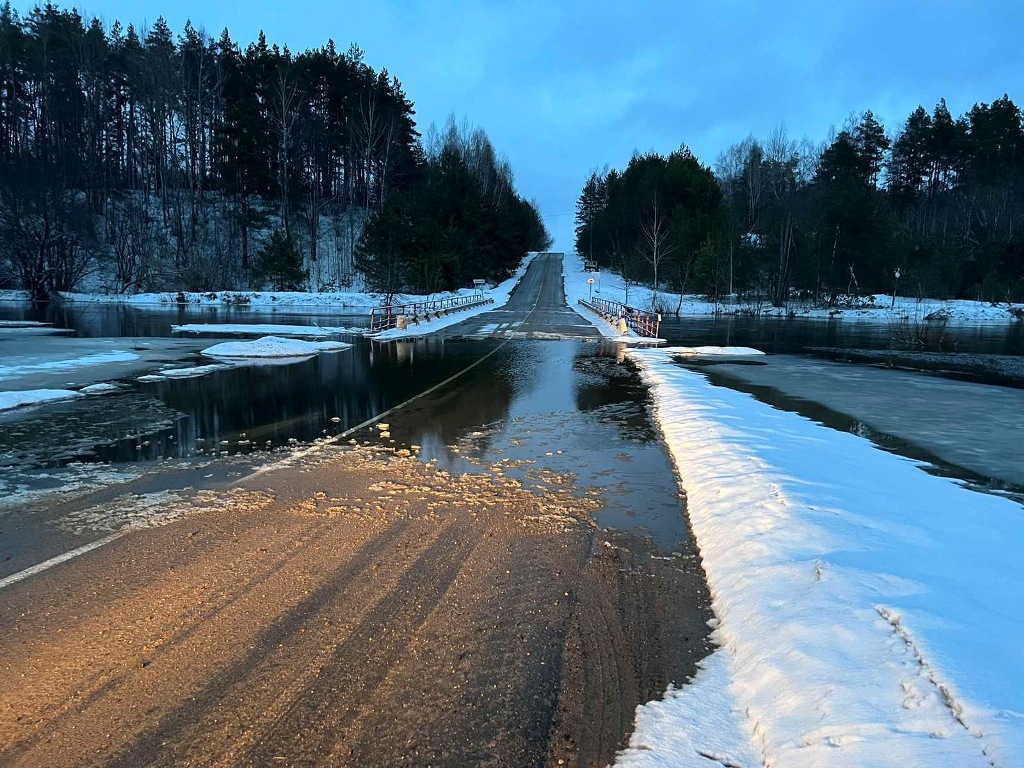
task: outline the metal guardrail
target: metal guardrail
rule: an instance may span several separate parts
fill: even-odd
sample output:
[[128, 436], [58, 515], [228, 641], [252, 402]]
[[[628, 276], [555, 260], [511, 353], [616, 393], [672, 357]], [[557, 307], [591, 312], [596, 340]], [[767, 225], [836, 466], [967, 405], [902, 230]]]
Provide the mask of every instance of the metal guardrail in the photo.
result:
[[446, 315], [454, 311], [464, 310], [483, 304], [492, 303], [493, 299], [486, 297], [482, 293], [449, 297], [433, 300], [379, 306], [371, 308], [370, 319], [370, 333], [385, 331], [397, 327], [401, 316], [409, 323], [417, 323]]
[[614, 322], [621, 318], [625, 319], [627, 326], [640, 336], [650, 338], [657, 338], [660, 327], [661, 315], [632, 307], [617, 301], [600, 298], [596, 298], [587, 303], [608, 320]]

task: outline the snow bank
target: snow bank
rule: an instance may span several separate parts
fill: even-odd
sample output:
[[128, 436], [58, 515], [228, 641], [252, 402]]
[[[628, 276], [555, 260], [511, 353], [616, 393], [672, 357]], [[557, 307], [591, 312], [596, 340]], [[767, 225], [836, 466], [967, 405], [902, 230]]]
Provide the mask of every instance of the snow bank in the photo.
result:
[[567, 253], [565, 257], [566, 289], [570, 305], [575, 306], [580, 298], [587, 299], [590, 295], [589, 278], [594, 278], [593, 296], [621, 302], [643, 309], [674, 313], [679, 305], [679, 316], [692, 317], [722, 314], [786, 317], [791, 316], [813, 319], [837, 319], [885, 324], [907, 321], [916, 323], [940, 318], [951, 324], [974, 325], [995, 325], [1019, 322], [1024, 316], [1024, 304], [1001, 303], [997, 305], [985, 302], [898, 297], [893, 308], [891, 296], [877, 294], [869, 306], [838, 308], [823, 308], [803, 306], [796, 302], [785, 308], [774, 307], [766, 303], [739, 302], [735, 303], [710, 302], [698, 295], [686, 294], [680, 307], [678, 294], [664, 291], [653, 292], [650, 288], [632, 284], [627, 287], [621, 276], [611, 272], [587, 273], [583, 271], [583, 262], [578, 254]]
[[[279, 307], [320, 307], [330, 310], [346, 309], [355, 314], [368, 313], [372, 307], [382, 304], [382, 295], [366, 292], [276, 292], [254, 291], [214, 291], [205, 293], [186, 292], [182, 293], [174, 292], [127, 294], [61, 293], [62, 300], [73, 303], [123, 304], [141, 308], [153, 307], [162, 308], [181, 305], [208, 307], [239, 306], [265, 309]], [[472, 288], [463, 288], [453, 292], [442, 292], [425, 295], [402, 294], [395, 297], [395, 303], [434, 300], [476, 293]], [[0, 292], [0, 299], [23, 300], [20, 292]]]
[[730, 688], [732, 673], [728, 651], [720, 649], [700, 663], [697, 675], [683, 689], [670, 689], [662, 700], [638, 706], [635, 726], [628, 748], [618, 754], [614, 765], [626, 768], [712, 768], [716, 765], [752, 768], [763, 764], [754, 750], [743, 727], [743, 715]]
[[202, 355], [218, 358], [261, 358], [306, 357], [323, 352], [337, 352], [351, 348], [351, 344], [330, 341], [315, 342], [269, 336], [254, 341], [242, 342], [225, 342], [202, 350]]
[[[1024, 615], [1019, 608], [1024, 588], [1024, 510], [1012, 500], [975, 492], [924, 471], [915, 462], [881, 451], [859, 437], [825, 428], [796, 414], [778, 411], [744, 393], [710, 385], [702, 376], [671, 362], [671, 351], [633, 351], [655, 396], [656, 413], [678, 469], [720, 624], [714, 635], [731, 661], [732, 678], [721, 694], [736, 697], [730, 712], [743, 712], [742, 726], [766, 766], [1024, 766]], [[674, 720], [679, 731], [689, 727], [685, 712]]]
[[237, 335], [247, 336], [251, 335], [272, 336], [324, 337], [342, 334], [362, 334], [367, 332], [368, 328], [327, 327], [303, 325], [210, 323], [199, 323], [195, 324], [171, 325], [172, 332], [184, 334]]
[[449, 315], [429, 321], [409, 326], [405, 329], [396, 328], [376, 334], [373, 338], [379, 341], [399, 339], [426, 335], [448, 327], [480, 314], [502, 307], [506, 304], [512, 291], [522, 278], [531, 262], [537, 256], [536, 252], [530, 252], [523, 260], [514, 275], [493, 288], [483, 291], [485, 297], [492, 299], [491, 303], [479, 305], [467, 310], [457, 311]]
[[21, 407], [77, 398], [81, 396], [78, 392], [72, 390], [54, 389], [38, 389], [31, 390], [0, 392], [0, 411], [6, 411]]

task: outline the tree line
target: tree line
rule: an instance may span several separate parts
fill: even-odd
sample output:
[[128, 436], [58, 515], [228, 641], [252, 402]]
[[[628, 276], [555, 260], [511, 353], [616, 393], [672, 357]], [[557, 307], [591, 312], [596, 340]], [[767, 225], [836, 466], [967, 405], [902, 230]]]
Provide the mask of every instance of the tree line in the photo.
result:
[[[0, 7], [0, 287], [22, 287], [38, 300], [84, 287], [122, 292], [276, 287], [327, 290], [351, 287], [359, 266], [371, 269], [377, 245], [360, 243], [366, 225], [391, 212], [390, 199], [426, 194], [433, 168], [417, 130], [414, 106], [397, 78], [369, 66], [357, 46], [340, 53], [333, 42], [298, 54], [268, 42], [264, 34], [244, 49], [225, 31], [216, 39], [188, 23], [177, 38], [161, 17], [147, 30], [85, 21], [78, 12], [46, 4], [21, 17], [7, 3]], [[496, 245], [471, 239], [474, 246], [496, 248], [506, 263], [513, 240]], [[453, 288], [465, 271], [455, 270], [433, 285]]]
[[721, 152], [713, 169], [699, 162], [685, 147], [667, 156], [635, 154], [626, 169], [592, 173], [584, 186], [576, 208], [576, 246], [579, 253], [620, 271], [627, 280], [709, 297], [769, 302], [781, 307], [797, 299], [831, 307], [871, 294], [896, 292], [920, 297], [961, 298], [998, 302], [1024, 300], [1024, 126], [1020, 109], [1005, 95], [989, 104], [981, 103], [954, 119], [943, 100], [930, 112], [919, 106], [892, 135], [869, 110], [849, 118], [843, 128], [824, 142], [794, 141], [779, 127], [763, 141], [750, 137]]
[[498, 155], [484, 132], [449, 120], [443, 135], [432, 136], [425, 146], [423, 169], [414, 184], [391, 195], [381, 212], [370, 221], [357, 253], [357, 263], [373, 289], [389, 296], [399, 292], [428, 293], [467, 285], [473, 278], [499, 280], [513, 272], [525, 252], [546, 250], [553, 243], [534, 203], [523, 200], [516, 192], [510, 163]]

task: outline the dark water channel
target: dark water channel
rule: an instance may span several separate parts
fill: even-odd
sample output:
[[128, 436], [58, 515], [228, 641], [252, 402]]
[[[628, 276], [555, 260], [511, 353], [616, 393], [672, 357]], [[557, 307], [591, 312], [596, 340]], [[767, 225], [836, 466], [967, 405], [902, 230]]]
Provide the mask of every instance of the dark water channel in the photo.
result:
[[15, 302], [0, 302], [0, 320], [30, 320], [52, 323], [54, 327], [74, 329], [79, 337], [165, 337], [171, 335], [171, 326], [195, 323], [251, 323], [289, 325], [315, 325], [352, 328], [368, 327], [368, 315], [364, 313], [347, 314], [327, 311], [317, 306], [270, 308], [266, 307], [177, 305], [141, 306], [95, 303], [54, 303], [43, 305]]
[[[803, 318], [764, 318], [726, 315], [702, 318], [676, 318], [669, 315], [664, 317], [659, 334], [671, 345], [699, 346], [706, 345], [752, 347], [768, 353], [800, 353], [819, 348], [907, 351], [894, 341], [893, 329], [883, 323]], [[948, 326], [945, 330], [949, 350], [961, 353], [1024, 356], [1024, 323], [1017, 322], [1008, 325]]]

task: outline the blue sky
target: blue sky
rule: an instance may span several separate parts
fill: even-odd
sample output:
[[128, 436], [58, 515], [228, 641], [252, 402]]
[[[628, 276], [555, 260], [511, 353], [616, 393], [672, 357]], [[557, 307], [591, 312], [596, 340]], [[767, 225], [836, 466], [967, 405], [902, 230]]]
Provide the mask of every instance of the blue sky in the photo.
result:
[[[782, 122], [792, 138], [823, 139], [852, 112], [871, 108], [891, 132], [920, 102], [930, 110], [943, 95], [955, 114], [1006, 93], [1024, 103], [1024, 4], [1018, 1], [740, 2], [731, 0], [612, 2], [387, 2], [229, 0], [225, 2], [93, 0], [78, 6], [86, 15], [141, 25], [163, 15], [178, 33], [187, 19], [215, 36], [226, 26], [243, 46], [264, 29], [269, 39], [297, 51], [334, 39], [340, 49], [355, 41], [366, 51], [366, 61], [399, 77], [416, 106], [421, 130], [453, 113], [485, 128], [498, 149], [511, 159], [521, 193], [538, 201], [559, 248], [571, 248], [573, 203], [590, 171], [608, 164], [623, 168], [634, 150], [667, 152], [685, 142], [704, 163], [713, 164], [720, 150], [750, 134], [762, 137]], [[31, 3], [13, 3], [24, 12]]]

